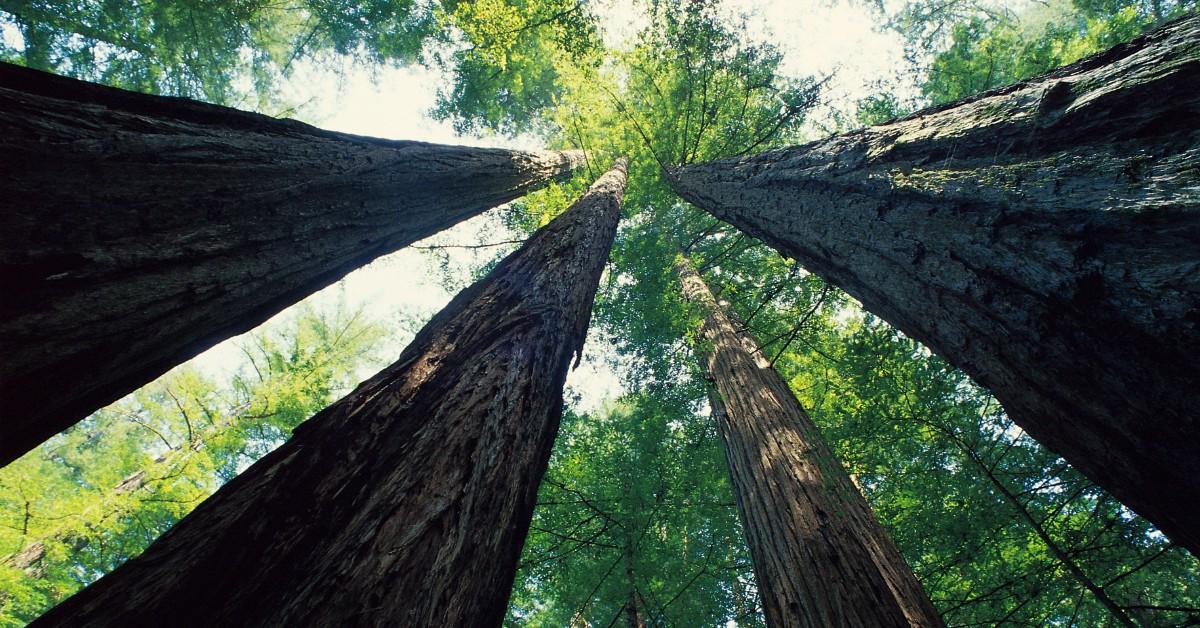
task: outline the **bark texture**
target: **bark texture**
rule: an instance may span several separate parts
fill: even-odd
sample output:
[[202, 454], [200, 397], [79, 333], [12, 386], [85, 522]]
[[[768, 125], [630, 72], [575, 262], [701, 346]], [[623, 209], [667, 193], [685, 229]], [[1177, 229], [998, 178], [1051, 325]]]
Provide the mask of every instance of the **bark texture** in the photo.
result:
[[942, 621], [911, 570], [786, 383], [770, 365], [752, 338], [741, 332], [684, 257], [677, 266], [684, 296], [699, 307], [702, 317], [700, 356], [715, 391], [710, 395], [713, 413], [724, 443], [736, 499], [747, 536], [765, 616], [771, 628], [804, 627], [808, 628], [942, 626]]
[[625, 179], [622, 162], [598, 180], [582, 198], [482, 280], [462, 292], [422, 330], [395, 363], [301, 426], [290, 441], [229, 483], [137, 557], [35, 621], [36, 626], [126, 626], [141, 625], [244, 626], [499, 626], [561, 414], [563, 385], [572, 354], [581, 351], [598, 282], [616, 231]]
[[66, 427], [220, 341], [244, 331], [370, 261], [516, 197], [580, 164], [581, 154], [523, 152], [382, 140], [324, 131], [307, 125], [187, 100], [135, 94], [0, 63], [0, 173], [0, 354], [0, 464], [5, 464]]
[[924, 343], [992, 390], [1021, 428], [1200, 557], [1200, 369], [1200, 135], [1200, 15], [1169, 24], [1134, 41], [1040, 77], [970, 99], [816, 143], [680, 169], [673, 184], [684, 198], [759, 238], [860, 300], [866, 308]]

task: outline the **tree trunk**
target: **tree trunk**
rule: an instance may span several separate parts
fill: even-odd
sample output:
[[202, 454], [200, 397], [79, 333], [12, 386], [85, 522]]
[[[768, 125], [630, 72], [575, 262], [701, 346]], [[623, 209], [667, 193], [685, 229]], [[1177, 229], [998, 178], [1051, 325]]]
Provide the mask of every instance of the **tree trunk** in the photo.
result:
[[[624, 535], [624, 543], [623, 554], [626, 583], [628, 588], [627, 599], [623, 611], [627, 628], [646, 628], [645, 621], [640, 609], [644, 606], [641, 602], [635, 571], [635, 541], [631, 532], [626, 528]], [[628, 498], [629, 487], [627, 483], [624, 490]]]
[[5, 464], [84, 417], [224, 339], [254, 327], [276, 313], [370, 261], [516, 197], [582, 163], [580, 154], [534, 153], [381, 140], [324, 131], [302, 124], [181, 99], [140, 95], [0, 63], [0, 173], [0, 292], [0, 464]]
[[1200, 359], [1200, 87], [1200, 16], [1192, 16], [1066, 68], [967, 100], [812, 144], [683, 168], [673, 184], [681, 196], [762, 240], [862, 301], [863, 306], [922, 342], [992, 390], [1018, 425], [1193, 553], [1200, 557]]
[[[29, 3], [22, 3], [16, 6], [11, 2], [0, 2], [5, 5], [0, 9], [12, 15], [19, 25], [33, 25], [47, 35], [52, 32], [57, 31], [64, 34], [73, 33], [84, 39], [88, 39], [130, 52], [135, 53], [146, 59], [156, 59], [155, 50], [137, 41], [136, 37], [87, 24], [84, 20], [71, 18]], [[53, 66], [48, 57], [49, 50], [45, 43], [40, 43], [47, 57], [36, 64], [30, 63], [30, 39], [25, 37], [25, 59], [28, 67], [46, 71], [53, 71]], [[22, 34], [26, 33], [28, 29], [22, 28]]]
[[228, 484], [137, 557], [52, 610], [34, 626], [160, 625], [165, 623], [202, 626], [295, 625], [484, 626], [500, 624], [561, 413], [563, 385], [572, 354], [581, 352], [592, 302], [615, 232], [625, 180], [624, 164], [617, 164], [569, 209], [478, 283], [464, 290], [417, 335], [398, 361], [299, 427], [291, 440]]
[[723, 440], [739, 512], [742, 516], [767, 623], [774, 628], [801, 626], [815, 628], [908, 626], [939, 627], [943, 623], [912, 572], [796, 398], [750, 337], [741, 333], [685, 257], [677, 265], [685, 298], [697, 305], [703, 318], [701, 359], [716, 391], [711, 396], [713, 413]]
[[42, 23], [16, 16], [16, 22], [21, 33], [24, 47], [22, 57], [26, 66], [40, 70], [49, 71], [53, 65], [51, 58], [50, 42], [52, 38], [48, 28]]

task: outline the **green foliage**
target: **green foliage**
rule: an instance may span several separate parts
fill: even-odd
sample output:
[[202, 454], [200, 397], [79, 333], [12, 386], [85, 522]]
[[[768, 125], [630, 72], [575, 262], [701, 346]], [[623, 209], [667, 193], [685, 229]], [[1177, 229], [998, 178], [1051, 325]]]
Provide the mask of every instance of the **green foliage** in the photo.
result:
[[[654, 160], [650, 167], [665, 168], [761, 150], [792, 137], [803, 120], [804, 113], [816, 103], [819, 87], [813, 80], [791, 78], [780, 73], [781, 52], [770, 44], [749, 42], [742, 24], [726, 24], [718, 15], [716, 2], [652, 2], [649, 27], [641, 32], [631, 51], [617, 55], [617, 64], [596, 76], [587, 73], [579, 86], [580, 96], [552, 114], [565, 142], [589, 149], [621, 143], [633, 161]], [[581, 116], [582, 108], [588, 104], [603, 112], [599, 125]]]
[[950, 48], [937, 56], [930, 69], [929, 78], [923, 89], [933, 103], [955, 100], [1026, 78], [1074, 61], [1136, 35], [1142, 27], [1133, 8], [1129, 7], [1117, 12], [1107, 19], [1092, 19], [1077, 23], [1050, 21], [1036, 25], [1010, 21], [990, 24], [978, 19], [954, 26]]
[[473, 2], [454, 3], [441, 13], [441, 22], [458, 30], [464, 45], [439, 61], [453, 71], [452, 88], [441, 92], [433, 115], [438, 119], [451, 120], [460, 133], [498, 132], [514, 135], [540, 129], [540, 112], [560, 101], [565, 91], [562, 75], [571, 65], [596, 66], [600, 61], [601, 45], [593, 16], [589, 13], [586, 3], [578, 0], [477, 0]]
[[[907, 0], [894, 11], [891, 4], [882, 0], [874, 0], [874, 4], [884, 16], [888, 25], [904, 36], [913, 59], [921, 54], [938, 53], [945, 49], [956, 27], [974, 22], [1011, 26], [1019, 22], [1034, 28], [1027, 34], [1036, 35], [1036, 31], [1048, 22], [1053, 22], [1060, 26], [1070, 23], [1081, 26], [1090, 20], [1109, 20], [1124, 13], [1139, 24], [1139, 28], [1165, 21], [1197, 7], [1195, 0], [1054, 0], [1030, 2], [1006, 2], [995, 0]], [[1121, 36], [1123, 41], [1137, 34], [1135, 30]]]
[[443, 92], [435, 114], [454, 121], [461, 131], [499, 130], [514, 134], [532, 129], [539, 111], [556, 103], [561, 92], [559, 67], [563, 64], [599, 64], [601, 46], [595, 21], [585, 2], [573, 0], [490, 0], [426, 2], [418, 0], [371, 0], [349, 3], [338, 0], [149, 0], [133, 3], [111, 0], [84, 0], [68, 3], [39, 0], [0, 0], [0, 24], [15, 27], [23, 40], [17, 48], [0, 45], [0, 60], [136, 91], [189, 97], [216, 103], [274, 111], [285, 110], [275, 88], [303, 60], [334, 68], [345, 58], [369, 64], [412, 63], [427, 58], [455, 76], [452, 90]]
[[40, 69], [137, 91], [190, 97], [217, 103], [264, 108], [279, 105], [273, 89], [299, 59], [317, 59], [329, 53], [353, 55], [371, 61], [411, 62], [416, 59], [426, 38], [435, 33], [431, 13], [414, 0], [375, 0], [348, 6], [328, 0], [291, 0], [276, 3], [257, 0], [150, 0], [134, 3], [111, 0], [87, 0], [65, 3], [36, 0], [1, 0], [0, 22], [14, 25], [22, 33], [23, 49], [18, 56], [14, 50], [0, 51], [6, 59]]
[[567, 413], [539, 499], [510, 606], [508, 625], [535, 626], [612, 625], [632, 603], [649, 625], [716, 626], [735, 620], [742, 626], [761, 625], [749, 558], [744, 545], [718, 437], [710, 416], [698, 416], [690, 394], [665, 389], [657, 394], [632, 395], [588, 416]]
[[983, 91], [1015, 82], [1072, 62], [1133, 38], [1146, 28], [1197, 7], [1196, 2], [1162, 0], [1147, 2], [1136, 0], [1056, 0], [1030, 5], [1020, 11], [997, 4], [963, 2], [943, 4], [923, 0], [909, 3], [892, 24], [905, 34], [913, 47], [933, 56], [922, 90], [928, 101], [934, 104], [957, 100]]
[[818, 87], [812, 80], [796, 80], [778, 72], [783, 53], [770, 44], [750, 42], [743, 31], [745, 24], [726, 24], [719, 18], [716, 2], [661, 2], [651, 4], [651, 27], [643, 31], [633, 51], [624, 60], [624, 95], [614, 99], [619, 112], [629, 119], [660, 165], [671, 166], [753, 152], [790, 136], [803, 120], [803, 115], [816, 101]]
[[884, 93], [869, 96], [856, 101], [855, 119], [858, 125], [865, 127], [884, 123], [901, 116], [909, 113], [893, 94]]
[[283, 442], [298, 424], [348, 390], [360, 365], [375, 361], [371, 351], [384, 334], [382, 328], [359, 313], [337, 309], [327, 312], [305, 309], [268, 331], [256, 333], [240, 343], [246, 360], [225, 386], [186, 365], [97, 413], [0, 471], [0, 626], [21, 626], [60, 600], [134, 556], [238, 472]]

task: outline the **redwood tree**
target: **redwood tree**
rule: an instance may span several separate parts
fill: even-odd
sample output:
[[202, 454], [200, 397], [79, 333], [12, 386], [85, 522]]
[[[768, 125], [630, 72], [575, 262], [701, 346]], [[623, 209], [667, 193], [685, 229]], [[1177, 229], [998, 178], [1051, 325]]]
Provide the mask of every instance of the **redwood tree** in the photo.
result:
[[579, 153], [536, 153], [382, 140], [326, 131], [303, 124], [182, 99], [137, 94], [0, 63], [0, 173], [0, 355], [0, 463], [4, 465], [52, 435], [220, 341], [254, 327], [282, 309], [370, 261], [506, 201], [571, 170], [581, 162]]
[[698, 307], [703, 318], [698, 345], [702, 361], [713, 388], [712, 408], [725, 448], [737, 505], [744, 523], [765, 616], [770, 627], [831, 627], [942, 626], [942, 621], [911, 570], [792, 392], [750, 336], [740, 330], [685, 257], [677, 263], [683, 295]]
[[312, 625], [483, 626], [500, 624], [562, 409], [562, 391], [571, 356], [581, 352], [594, 296], [615, 233], [625, 181], [623, 160], [596, 182], [572, 207], [499, 264], [487, 277], [463, 291], [424, 327], [395, 363], [301, 426], [291, 440], [229, 483], [140, 555], [55, 608], [33, 625]]
[[1193, 16], [1041, 77], [873, 127], [805, 145], [681, 168], [672, 184], [683, 197], [762, 240], [860, 300], [866, 308], [921, 341], [992, 390], [1018, 425], [1193, 553], [1200, 556], [1200, 359], [1200, 185], [1200, 16]]

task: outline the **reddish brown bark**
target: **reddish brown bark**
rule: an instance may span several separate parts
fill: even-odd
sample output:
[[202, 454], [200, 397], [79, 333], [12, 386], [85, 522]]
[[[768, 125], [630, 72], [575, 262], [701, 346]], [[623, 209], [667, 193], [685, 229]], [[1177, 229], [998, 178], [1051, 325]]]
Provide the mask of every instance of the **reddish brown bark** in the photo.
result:
[[375, 139], [325, 131], [307, 125], [186, 100], [136, 94], [0, 63], [0, 173], [0, 390], [0, 464], [6, 464], [47, 438], [221, 340], [244, 331], [371, 260], [518, 196], [580, 164], [579, 155], [471, 148]]
[[885, 124], [806, 145], [682, 168], [674, 185], [684, 198], [759, 238], [860, 300], [864, 307], [930, 347], [994, 393], [1017, 425], [1200, 557], [1200, 346], [1200, 151], [1200, 16], [1192, 16], [1101, 54], [1034, 79]]
[[677, 265], [684, 296], [698, 307], [703, 318], [699, 353], [714, 390], [711, 398], [713, 413], [723, 440], [738, 508], [744, 523], [765, 617], [772, 628], [795, 627], [813, 628], [907, 626], [942, 626], [941, 620], [915, 576], [790, 389], [764, 357], [753, 339], [739, 330], [685, 257]]
[[35, 626], [170, 625], [205, 626], [490, 626], [501, 621], [561, 413], [563, 385], [572, 354], [581, 351], [594, 296], [615, 232], [626, 178], [622, 162], [598, 180], [582, 198], [482, 280], [462, 292], [422, 330], [395, 363], [301, 426], [290, 441], [245, 471], [137, 557], [47, 613]]

